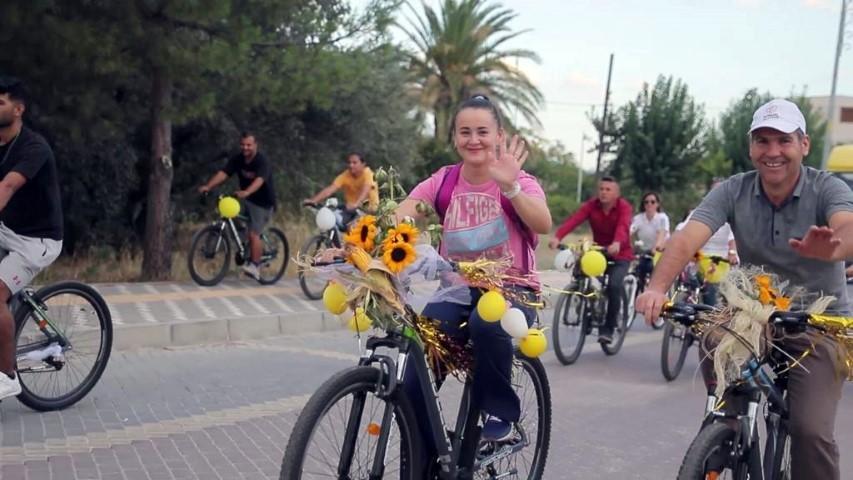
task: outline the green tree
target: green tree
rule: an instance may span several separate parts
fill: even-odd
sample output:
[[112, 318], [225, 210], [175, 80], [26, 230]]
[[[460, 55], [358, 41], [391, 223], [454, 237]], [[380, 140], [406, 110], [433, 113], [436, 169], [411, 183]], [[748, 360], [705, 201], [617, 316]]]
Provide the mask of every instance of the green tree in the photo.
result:
[[824, 141], [828, 126], [825, 117], [821, 111], [815, 108], [806, 96], [805, 91], [798, 95], [792, 95], [791, 100], [797, 104], [804, 116], [806, 123], [807, 131], [810, 141], [810, 149], [809, 153], [804, 159], [804, 164], [816, 168], [820, 168], [823, 155]]
[[517, 111], [532, 125], [539, 126], [536, 114], [543, 102], [543, 96], [522, 71], [514, 66], [516, 58], [539, 62], [539, 57], [529, 49], [505, 48], [507, 43], [529, 30], [513, 31], [509, 24], [517, 15], [510, 10], [484, 0], [443, 0], [438, 11], [423, 2], [420, 16], [410, 5], [412, 16], [407, 25], [399, 25], [413, 45], [414, 50], [408, 54], [412, 78], [413, 94], [417, 97], [422, 108], [434, 117], [434, 138], [441, 139], [447, 134], [453, 108], [463, 100], [476, 93], [486, 94], [506, 111]]
[[704, 128], [703, 109], [693, 99], [684, 83], [671, 77], [660, 76], [653, 87], [646, 83], [635, 100], [620, 109], [620, 135], [617, 143], [618, 151], [610, 171], [621, 178], [629, 178], [634, 186], [641, 190], [667, 191], [681, 189], [690, 182], [696, 164], [703, 155], [702, 133]]

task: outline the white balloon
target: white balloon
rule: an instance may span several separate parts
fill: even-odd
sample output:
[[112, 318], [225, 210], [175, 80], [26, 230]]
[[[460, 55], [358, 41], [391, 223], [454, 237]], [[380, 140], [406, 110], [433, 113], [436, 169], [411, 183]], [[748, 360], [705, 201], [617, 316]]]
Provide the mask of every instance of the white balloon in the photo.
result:
[[574, 266], [575, 261], [575, 257], [573, 253], [570, 249], [565, 249], [557, 253], [554, 260], [554, 266], [556, 270], [561, 271], [570, 271]]
[[315, 222], [318, 228], [323, 231], [327, 231], [333, 228], [336, 223], [336, 219], [334, 214], [331, 209], [324, 207], [319, 209], [317, 213], [315, 218]]
[[525, 337], [528, 333], [529, 326], [528, 325], [524, 314], [519, 308], [509, 308], [500, 320], [501, 327], [511, 336], [517, 339]]

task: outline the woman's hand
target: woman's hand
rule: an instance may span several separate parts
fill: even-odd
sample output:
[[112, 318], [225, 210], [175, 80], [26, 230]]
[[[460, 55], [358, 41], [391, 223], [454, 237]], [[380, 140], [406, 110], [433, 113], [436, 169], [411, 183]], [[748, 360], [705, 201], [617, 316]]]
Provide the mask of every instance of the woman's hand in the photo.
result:
[[528, 156], [528, 152], [525, 146], [525, 142], [516, 135], [514, 135], [507, 146], [506, 141], [505, 134], [501, 133], [498, 136], [497, 152], [492, 155], [492, 160], [489, 166], [489, 172], [493, 180], [498, 184], [502, 191], [508, 191], [512, 189], [514, 182], [516, 182], [521, 168]]

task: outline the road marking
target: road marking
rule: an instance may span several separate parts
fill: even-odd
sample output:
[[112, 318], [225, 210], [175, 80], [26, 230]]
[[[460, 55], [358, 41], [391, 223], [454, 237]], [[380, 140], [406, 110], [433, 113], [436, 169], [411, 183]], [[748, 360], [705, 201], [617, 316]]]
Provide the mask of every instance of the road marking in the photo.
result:
[[316, 311], [320, 310], [315, 305], [291, 293], [286, 293], [285, 296], [292, 299], [303, 308], [308, 311]]
[[215, 312], [206, 304], [197, 298], [193, 298], [192, 301], [194, 305], [199, 308], [204, 316], [211, 318], [216, 318]]
[[166, 306], [171, 312], [175, 319], [185, 321], [188, 319], [187, 315], [182, 311], [174, 301], [170, 300], [165, 300], [164, 302]]
[[152, 323], [157, 323], [158, 321], [153, 315], [148, 304], [143, 302], [138, 302], [134, 304], [134, 305], [137, 310], [142, 318], [147, 322]]
[[270, 314], [271, 312], [252, 297], [244, 297], [244, 300], [261, 314]]
[[294, 312], [293, 308], [292, 308], [283, 301], [277, 297], [269, 294], [265, 296], [271, 301], [278, 307], [283, 310], [287, 312]]
[[242, 317], [246, 315], [231, 301], [227, 298], [223, 297], [219, 297], [220, 301], [230, 313], [236, 316]]

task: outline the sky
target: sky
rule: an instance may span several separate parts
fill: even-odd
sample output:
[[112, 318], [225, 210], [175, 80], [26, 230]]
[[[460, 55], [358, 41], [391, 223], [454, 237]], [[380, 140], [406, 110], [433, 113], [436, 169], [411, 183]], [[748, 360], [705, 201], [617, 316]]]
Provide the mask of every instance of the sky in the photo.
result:
[[[708, 121], [713, 121], [735, 100], [754, 87], [780, 97], [805, 90], [808, 96], [829, 95], [840, 19], [841, 0], [502, 0], [501, 4], [519, 14], [510, 25], [513, 30], [531, 29], [506, 47], [531, 49], [541, 57], [540, 65], [521, 61], [520, 66], [545, 95], [545, 107], [538, 115], [544, 127], [538, 134], [549, 141], [558, 141], [577, 156], [584, 136], [595, 136], [586, 114], [594, 107], [598, 113], [603, 106], [609, 55], [614, 54], [610, 107], [621, 106], [635, 98], [645, 82], [653, 83], [659, 75], [671, 75], [684, 81], [693, 97], [704, 107]], [[847, 16], [848, 47], [842, 51], [837, 90], [838, 95], [853, 95], [853, 20]], [[584, 168], [594, 168], [595, 154], [585, 153]], [[583, 148], [590, 149], [593, 142], [587, 140]], [[425, 0], [428, 4], [437, 5], [437, 0]], [[401, 15], [408, 14], [408, 9], [401, 9]]]

